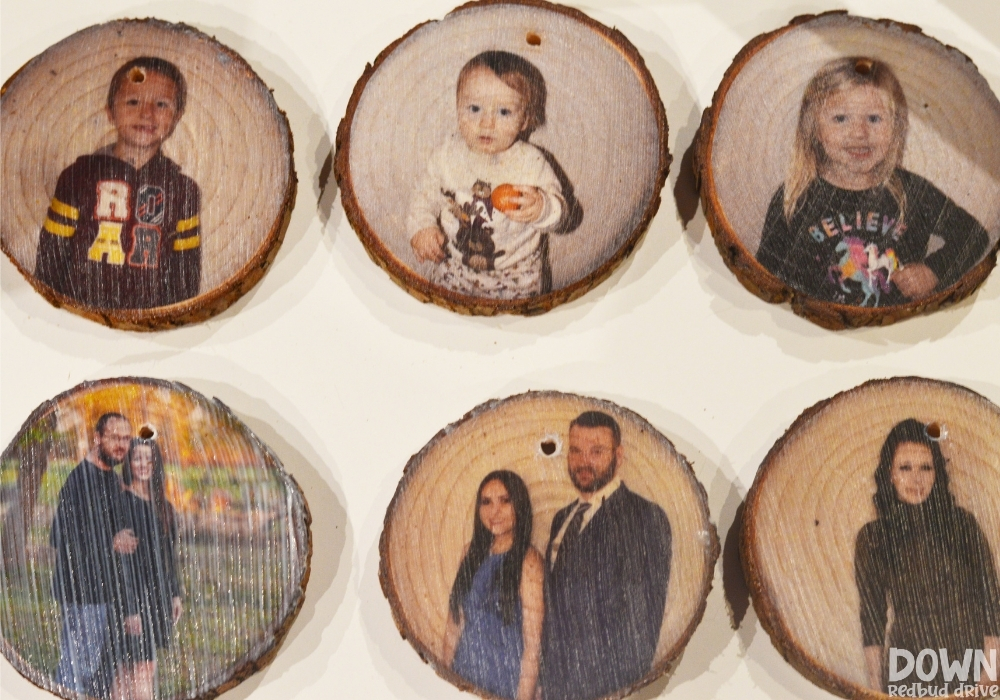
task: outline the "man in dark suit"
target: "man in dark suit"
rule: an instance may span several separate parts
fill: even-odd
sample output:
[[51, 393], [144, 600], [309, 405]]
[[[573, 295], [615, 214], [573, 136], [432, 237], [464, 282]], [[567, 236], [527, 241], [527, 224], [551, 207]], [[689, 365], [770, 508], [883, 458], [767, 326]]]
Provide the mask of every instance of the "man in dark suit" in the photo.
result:
[[580, 497], [555, 515], [546, 554], [545, 593], [541, 686], [544, 700], [584, 700], [601, 697], [629, 687], [649, 672], [655, 651], [665, 608], [671, 561], [671, 528], [664, 509], [629, 490], [615, 474], [623, 455], [620, 429], [614, 418], [604, 412], [586, 411], [571, 422], [569, 433], [568, 474]]
[[54, 679], [66, 691], [100, 698], [109, 696], [112, 672], [111, 645], [120, 639], [120, 632], [115, 627], [114, 610], [119, 603], [125, 585], [117, 553], [128, 554], [134, 552], [138, 542], [131, 530], [118, 531], [121, 490], [120, 478], [114, 468], [126, 458], [132, 435], [132, 425], [121, 413], [105, 413], [97, 420], [90, 448], [84, 459], [72, 470], [59, 493], [57, 509], [50, 531], [50, 543], [57, 553], [53, 575], [53, 593], [61, 608], [60, 656]]

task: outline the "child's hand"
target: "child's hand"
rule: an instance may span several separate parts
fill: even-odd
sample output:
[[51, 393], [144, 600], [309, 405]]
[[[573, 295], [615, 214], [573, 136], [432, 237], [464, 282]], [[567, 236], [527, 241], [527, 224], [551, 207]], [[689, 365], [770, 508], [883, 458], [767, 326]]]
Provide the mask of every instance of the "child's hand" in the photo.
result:
[[112, 542], [114, 551], [120, 554], [133, 554], [137, 548], [138, 540], [132, 529], [123, 529], [114, 535]]
[[124, 628], [127, 633], [133, 636], [138, 636], [142, 635], [142, 617], [138, 614], [127, 616], [124, 620]]
[[444, 234], [436, 227], [428, 227], [417, 232], [411, 239], [411, 246], [419, 260], [438, 263], [444, 260], [446, 256], [444, 249], [446, 238]]
[[927, 265], [920, 263], [912, 263], [907, 265], [902, 269], [893, 274], [892, 279], [896, 284], [902, 294], [909, 299], [916, 299], [924, 297], [933, 292], [939, 281], [935, 273]]
[[516, 185], [519, 195], [509, 200], [518, 208], [512, 208], [504, 212], [508, 218], [519, 223], [532, 223], [540, 219], [544, 206], [544, 197], [539, 188], [525, 185]]

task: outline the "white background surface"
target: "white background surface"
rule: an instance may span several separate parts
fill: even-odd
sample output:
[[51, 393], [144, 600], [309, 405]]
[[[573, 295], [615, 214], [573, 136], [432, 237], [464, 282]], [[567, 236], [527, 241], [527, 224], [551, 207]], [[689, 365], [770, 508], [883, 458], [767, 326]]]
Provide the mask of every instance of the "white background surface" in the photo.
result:
[[[117, 18], [153, 16], [194, 25], [240, 52], [270, 86], [292, 124], [300, 183], [297, 204], [281, 251], [262, 283], [224, 314], [206, 323], [170, 332], [143, 335], [110, 330], [47, 305], [4, 258], [0, 304], [0, 439], [6, 445], [36, 405], [85, 379], [138, 374], [180, 381], [224, 401], [272, 447], [305, 489], [314, 517], [313, 572], [304, 607], [274, 664], [224, 696], [228, 700], [247, 698], [469, 698], [439, 679], [397, 633], [377, 579], [379, 537], [384, 513], [406, 460], [442, 428], [482, 401], [531, 389], [555, 389], [606, 398], [643, 414], [693, 461], [723, 539], [766, 451], [805, 407], [870, 378], [913, 374], [959, 382], [1000, 404], [1000, 274], [995, 273], [974, 297], [949, 310], [886, 328], [836, 333], [825, 331], [747, 293], [722, 264], [700, 210], [684, 230], [672, 196], [680, 163], [706, 106], [734, 55], [751, 37], [784, 24], [795, 15], [839, 7], [913, 23], [971, 56], [996, 92], [1000, 90], [1000, 4], [993, 0], [822, 2], [814, 0], [595, 2], [577, 7], [623, 31], [644, 55], [667, 109], [674, 162], [660, 212], [636, 252], [610, 279], [578, 301], [536, 318], [472, 319], [414, 301], [370, 262], [343, 214], [333, 180], [321, 191], [318, 178], [356, 79], [382, 48], [419, 22], [441, 16], [453, 6], [449, 0], [324, 1], [222, 0], [217, 2], [105, 0], [99, 4], [66, 0], [3, 0], [0, 28], [3, 79], [44, 48], [84, 26]], [[722, 592], [721, 560], [706, 614], [673, 675], [636, 694], [636, 698], [828, 698], [781, 660], [750, 610], [738, 632], [731, 628]], [[0, 696], [14, 700], [47, 697], [0, 660]]]

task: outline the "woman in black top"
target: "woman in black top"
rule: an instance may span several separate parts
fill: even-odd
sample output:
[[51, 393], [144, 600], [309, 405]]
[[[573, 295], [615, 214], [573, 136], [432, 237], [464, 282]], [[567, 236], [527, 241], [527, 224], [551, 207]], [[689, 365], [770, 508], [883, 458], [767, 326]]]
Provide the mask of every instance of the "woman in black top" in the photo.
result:
[[119, 554], [125, 581], [125, 594], [118, 614], [125, 633], [117, 651], [116, 672], [112, 688], [112, 699], [152, 700], [155, 694], [157, 648], [169, 647], [173, 628], [183, 609], [176, 567], [175, 553], [176, 531], [174, 512], [165, 495], [163, 461], [159, 446], [153, 440], [134, 438], [131, 443], [122, 471], [121, 519], [120, 530], [132, 530], [139, 543], [133, 554]]
[[[894, 682], [908, 684], [918, 681], [917, 669], [927, 674], [935, 667], [938, 672], [929, 680], [921, 678], [920, 682], [941, 688], [945, 683], [939, 651], [945, 649], [949, 665], [962, 662], [971, 649], [968, 682], [974, 682], [976, 650], [984, 650], [988, 663], [992, 649], [1000, 655], [1000, 590], [994, 560], [986, 537], [972, 514], [956, 505], [949, 489], [949, 479], [939, 441], [928, 436], [926, 425], [912, 418], [895, 425], [884, 441], [875, 477], [877, 490], [873, 500], [879, 517], [862, 528], [856, 538], [855, 575], [860, 598], [860, 617], [870, 687], [886, 693], [890, 649], [905, 649], [916, 659], [924, 649], [933, 650], [937, 663], [924, 656], [922, 667], [911, 670], [907, 677]], [[906, 667], [905, 658], [896, 665], [901, 671]], [[890, 606], [893, 623], [888, 625]], [[960, 680], [952, 677], [953, 687]]]

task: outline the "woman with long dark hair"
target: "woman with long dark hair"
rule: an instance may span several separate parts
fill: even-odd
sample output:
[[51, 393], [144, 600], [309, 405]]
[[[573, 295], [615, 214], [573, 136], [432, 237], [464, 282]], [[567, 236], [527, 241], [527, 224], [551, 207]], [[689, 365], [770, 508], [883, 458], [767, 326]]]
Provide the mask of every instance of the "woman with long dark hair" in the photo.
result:
[[112, 688], [112, 700], [152, 700], [155, 695], [157, 649], [169, 647], [173, 628], [183, 609], [175, 561], [175, 544], [177, 535], [174, 512], [165, 495], [163, 461], [160, 449], [153, 439], [133, 438], [122, 468], [123, 492], [121, 498], [121, 530], [131, 530], [139, 544], [132, 554], [119, 554], [125, 580], [125, 592], [118, 615], [124, 630], [116, 659], [117, 666]]
[[[937, 668], [936, 676], [920, 681], [932, 685], [944, 686], [940, 650], [946, 650], [949, 664], [962, 662], [970, 649], [974, 664], [976, 650], [983, 650], [988, 662], [992, 649], [1000, 655], [1000, 586], [989, 544], [974, 515], [956, 505], [950, 490], [946, 462], [934, 430], [912, 418], [895, 425], [884, 442], [875, 474], [877, 519], [864, 525], [856, 538], [855, 575], [860, 598], [860, 618], [870, 687], [885, 693], [888, 681], [889, 649], [907, 650], [915, 660], [925, 648], [933, 651], [936, 662], [924, 656], [921, 672], [926, 675]], [[888, 625], [890, 606], [892, 610], [892, 625]], [[970, 665], [970, 683], [975, 671]]]
[[544, 604], [543, 589], [544, 564], [540, 553], [531, 546], [533, 513], [526, 485], [520, 477], [511, 471], [493, 471], [482, 480], [477, 493], [472, 539], [467, 547], [451, 590], [443, 661], [455, 672], [479, 688], [500, 697], [515, 700], [533, 700], [538, 677]]

